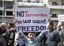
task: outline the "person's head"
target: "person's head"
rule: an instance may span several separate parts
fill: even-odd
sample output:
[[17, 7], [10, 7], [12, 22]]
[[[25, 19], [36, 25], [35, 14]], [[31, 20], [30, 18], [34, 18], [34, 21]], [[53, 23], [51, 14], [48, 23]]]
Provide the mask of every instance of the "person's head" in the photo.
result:
[[8, 23], [8, 28], [15, 28], [15, 24], [13, 23]]
[[53, 31], [54, 25], [54, 23], [52, 22], [50, 22], [48, 27], [50, 31]]
[[7, 27], [6, 23], [1, 23], [0, 26], [0, 34], [2, 34], [6, 32], [7, 30], [6, 31]]
[[35, 38], [35, 32], [28, 32], [28, 39], [29, 37], [31, 41], [32, 40]]
[[7, 28], [7, 24], [5, 23], [1, 23], [0, 26], [1, 29], [4, 30]]

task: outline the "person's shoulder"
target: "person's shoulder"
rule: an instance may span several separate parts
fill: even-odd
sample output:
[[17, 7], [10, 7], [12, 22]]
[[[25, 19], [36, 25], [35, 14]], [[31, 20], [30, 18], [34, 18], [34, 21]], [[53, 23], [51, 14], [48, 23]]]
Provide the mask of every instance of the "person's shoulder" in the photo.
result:
[[56, 34], [60, 33], [56, 30], [54, 30], [54, 33]]
[[49, 31], [50, 30], [45, 30], [44, 34], [47, 35]]
[[5, 39], [1, 36], [0, 37], [0, 46], [4, 46], [6, 42], [5, 43]]
[[47, 30], [43, 30], [42, 32], [41, 30], [41, 35], [42, 33], [45, 34], [49, 31]]

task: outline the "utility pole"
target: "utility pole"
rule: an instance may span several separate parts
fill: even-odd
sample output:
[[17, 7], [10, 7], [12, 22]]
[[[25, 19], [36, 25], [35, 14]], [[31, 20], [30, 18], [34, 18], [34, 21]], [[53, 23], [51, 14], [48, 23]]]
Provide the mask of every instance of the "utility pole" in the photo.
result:
[[13, 9], [14, 7], [13, 18], [13, 23], [15, 20], [15, 10], [17, 7], [17, 0], [14, 0], [14, 5]]
[[2, 22], [6, 22], [5, 15], [5, 7], [4, 0], [3, 1], [3, 6], [2, 17]]

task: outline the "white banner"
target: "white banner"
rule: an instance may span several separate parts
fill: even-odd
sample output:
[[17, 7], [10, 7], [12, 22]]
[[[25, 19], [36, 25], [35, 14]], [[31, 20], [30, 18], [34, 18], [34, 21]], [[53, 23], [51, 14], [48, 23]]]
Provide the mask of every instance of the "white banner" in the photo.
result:
[[19, 20], [18, 21], [16, 25], [19, 32], [19, 30], [20, 30], [24, 32], [35, 32], [33, 31], [37, 32], [41, 31], [46, 30], [46, 26], [48, 22], [48, 20], [50, 13], [50, 9], [48, 8], [17, 8], [15, 11], [15, 19]]
[[59, 22], [62, 21], [64, 22], [64, 14], [60, 15], [58, 15], [58, 20]]

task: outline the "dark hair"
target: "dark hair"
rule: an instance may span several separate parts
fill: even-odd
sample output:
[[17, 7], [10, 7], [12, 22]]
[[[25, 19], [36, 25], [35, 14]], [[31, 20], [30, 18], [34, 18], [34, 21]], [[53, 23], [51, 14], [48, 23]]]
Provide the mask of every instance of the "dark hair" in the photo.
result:
[[34, 33], [36, 32], [27, 32], [27, 34], [32, 33], [36, 34]]
[[51, 22], [48, 24], [53, 26], [54, 24], [55, 23]]
[[8, 24], [12, 27], [15, 27], [15, 24], [14, 23], [10, 23]]

